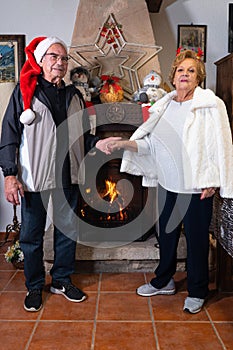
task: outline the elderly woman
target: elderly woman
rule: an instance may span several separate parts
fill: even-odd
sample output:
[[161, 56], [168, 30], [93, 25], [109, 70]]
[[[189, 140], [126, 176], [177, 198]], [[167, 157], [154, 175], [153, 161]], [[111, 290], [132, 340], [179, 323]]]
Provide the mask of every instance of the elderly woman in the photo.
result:
[[111, 151], [121, 148], [125, 150], [122, 161], [121, 171], [143, 176], [143, 186], [158, 186], [159, 237], [160, 261], [155, 271], [155, 277], [147, 284], [140, 286], [137, 290], [137, 294], [141, 296], [169, 295], [175, 293], [175, 284], [173, 279], [176, 269], [177, 248], [181, 230], [181, 226], [183, 222], [187, 244], [187, 281], [188, 295], [185, 300], [183, 310], [192, 313], [196, 313], [200, 311], [208, 294], [208, 268], [209, 228], [212, 212], [212, 199], [216, 189], [219, 188], [220, 196], [229, 198], [233, 196], [233, 162], [231, 133], [225, 105], [211, 90], [200, 87], [206, 76], [204, 63], [199, 55], [190, 50], [183, 50], [177, 55], [172, 65], [170, 76], [170, 82], [176, 88], [149, 108], [150, 116], [148, 120], [137, 129], [130, 139], [110, 142], [107, 147]]

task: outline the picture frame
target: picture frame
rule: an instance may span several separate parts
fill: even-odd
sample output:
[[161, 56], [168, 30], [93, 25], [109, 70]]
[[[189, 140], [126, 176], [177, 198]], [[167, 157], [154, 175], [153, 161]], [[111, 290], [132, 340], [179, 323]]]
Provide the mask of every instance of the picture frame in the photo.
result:
[[8, 35], [4, 34], [0, 36], [0, 83], [18, 83], [20, 71], [25, 61], [25, 54], [24, 50], [25, 46], [25, 35]]
[[228, 52], [231, 53], [233, 52], [233, 3], [230, 3], [229, 6], [229, 14], [228, 31]]
[[178, 24], [178, 31], [177, 48], [181, 47], [184, 49], [188, 49], [193, 50], [197, 52], [199, 47], [203, 52], [203, 61], [206, 62], [206, 45], [207, 29], [207, 25], [197, 25], [193, 24], [189, 25], [184, 24], [180, 24], [179, 26]]

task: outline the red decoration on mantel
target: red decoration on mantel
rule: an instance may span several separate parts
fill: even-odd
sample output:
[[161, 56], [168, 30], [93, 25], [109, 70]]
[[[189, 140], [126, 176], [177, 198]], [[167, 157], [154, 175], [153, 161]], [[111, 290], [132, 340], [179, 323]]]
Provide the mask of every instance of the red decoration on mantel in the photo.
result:
[[122, 29], [122, 25], [113, 23], [114, 22], [106, 22], [103, 26], [101, 30], [100, 34], [102, 37], [106, 37], [107, 41], [107, 42], [109, 45], [113, 44], [113, 47], [116, 48], [118, 47], [117, 43], [117, 39], [121, 37], [119, 36], [123, 33], [121, 27]]
[[144, 123], [145, 122], [145, 120], [146, 122], [149, 117], [149, 111], [148, 111], [151, 106], [151, 104], [146, 104], [142, 105], [142, 114]]
[[121, 102], [123, 99], [123, 90], [119, 83], [119, 78], [115, 76], [109, 75], [102, 75], [101, 78], [104, 83], [104, 84], [100, 91], [100, 98], [102, 103], [111, 102]]
[[120, 79], [118, 77], [109, 75], [102, 75], [101, 78], [101, 80], [105, 82], [100, 92], [102, 93], [110, 91], [109, 90], [109, 85], [112, 85], [113, 87], [115, 92], [122, 89], [120, 85], [116, 83], [118, 83]]

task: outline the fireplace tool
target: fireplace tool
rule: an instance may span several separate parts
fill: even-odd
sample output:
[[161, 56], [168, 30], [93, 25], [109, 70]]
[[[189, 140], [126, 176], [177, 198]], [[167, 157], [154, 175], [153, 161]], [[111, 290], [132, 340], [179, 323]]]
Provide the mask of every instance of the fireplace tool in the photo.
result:
[[3, 242], [1, 242], [1, 246], [5, 244], [8, 240], [10, 233], [14, 232], [15, 234], [14, 240], [13, 238], [14, 243], [19, 239], [20, 229], [21, 225], [18, 220], [16, 212], [16, 205], [13, 205], [13, 223], [6, 226], [6, 231], [5, 238]]

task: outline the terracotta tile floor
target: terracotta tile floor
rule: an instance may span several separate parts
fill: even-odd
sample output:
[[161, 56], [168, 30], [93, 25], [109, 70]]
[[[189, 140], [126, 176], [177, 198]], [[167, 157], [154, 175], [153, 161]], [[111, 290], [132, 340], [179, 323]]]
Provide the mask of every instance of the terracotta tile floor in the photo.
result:
[[151, 279], [152, 273], [121, 273], [77, 274], [73, 275], [73, 282], [88, 294], [88, 299], [80, 304], [71, 303], [61, 296], [49, 294], [50, 277], [48, 275], [43, 297], [44, 308], [38, 313], [29, 313], [23, 310], [23, 304], [25, 296], [24, 275], [22, 271], [14, 269], [10, 264], [5, 262], [4, 255], [7, 246], [3, 245], [0, 249], [0, 350], [58, 350], [63, 349], [78, 350], [204, 350], [233, 349], [233, 293], [219, 293], [215, 290], [214, 273], [211, 274], [210, 295], [203, 310], [195, 316], [182, 312], [183, 302], [187, 294], [186, 289], [186, 274], [182, 272], [176, 273], [175, 278], [177, 293], [172, 296], [159, 296], [148, 298], [140, 297], [135, 294], [135, 289], [141, 284]]

